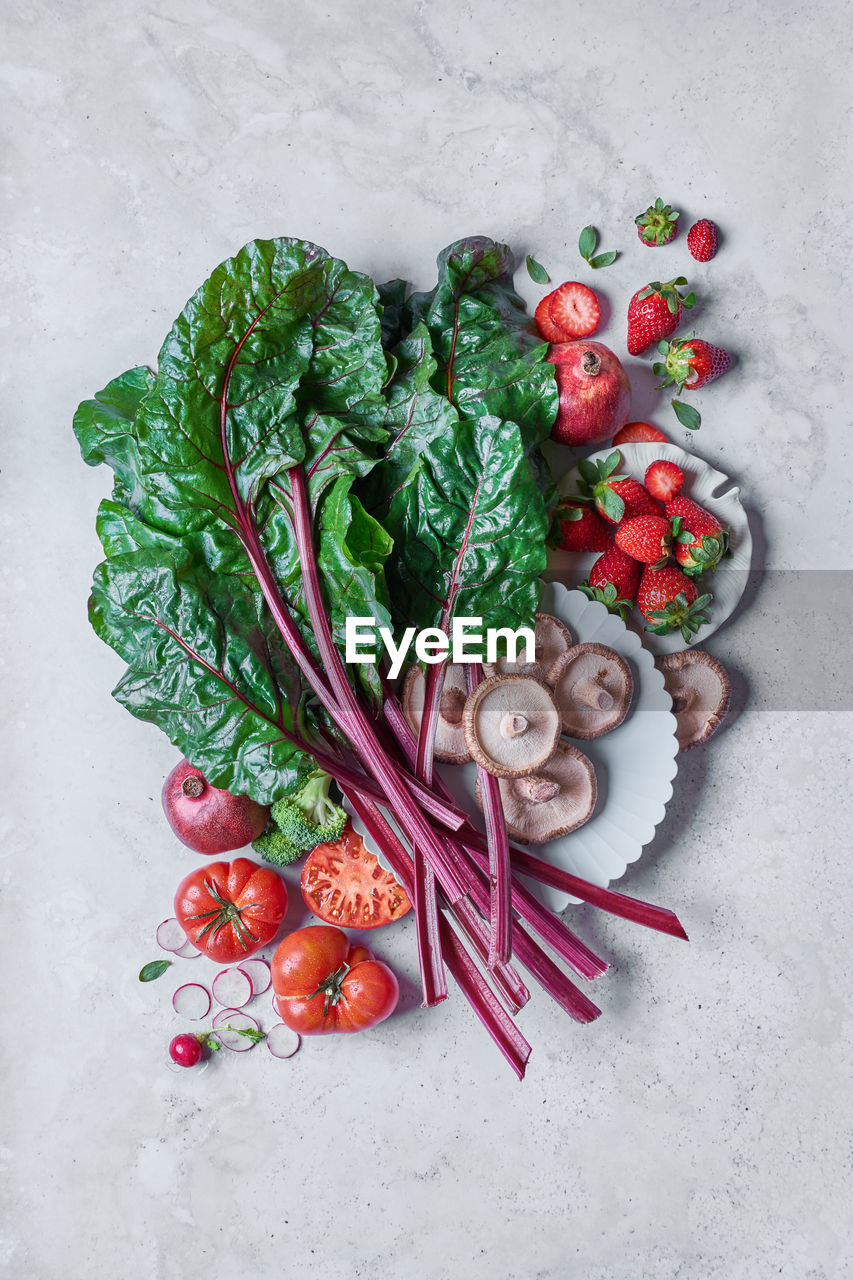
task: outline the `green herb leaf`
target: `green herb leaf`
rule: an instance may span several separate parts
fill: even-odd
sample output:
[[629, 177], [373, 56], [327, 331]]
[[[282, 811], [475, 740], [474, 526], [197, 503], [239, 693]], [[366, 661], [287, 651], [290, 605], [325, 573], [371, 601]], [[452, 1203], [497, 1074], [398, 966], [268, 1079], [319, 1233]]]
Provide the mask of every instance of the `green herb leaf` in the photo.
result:
[[685, 404], [676, 400], [672, 400], [672, 407], [680, 423], [690, 430], [694, 430], [699, 428], [701, 424], [701, 415], [693, 406]]
[[140, 971], [139, 976], [139, 981], [144, 983], [156, 980], [165, 974], [172, 962], [164, 959], [147, 963]]
[[226, 1023], [226, 1029], [231, 1031], [236, 1034], [243, 1036], [251, 1040], [255, 1044], [262, 1042], [266, 1037], [265, 1033], [253, 1028], [248, 1028], [242, 1029], [234, 1027]]
[[532, 256], [528, 254], [526, 258], [526, 264], [528, 273], [531, 279], [535, 282], [542, 285], [547, 284], [550, 278], [545, 268], [536, 260]]
[[595, 228], [591, 225], [584, 228], [580, 234], [578, 244], [578, 248], [581, 256], [588, 262], [595, 251], [598, 237]]
[[612, 264], [616, 259], [618, 255], [617, 251], [610, 251], [597, 255], [589, 260], [589, 265], [594, 269], [598, 269], [606, 267]]

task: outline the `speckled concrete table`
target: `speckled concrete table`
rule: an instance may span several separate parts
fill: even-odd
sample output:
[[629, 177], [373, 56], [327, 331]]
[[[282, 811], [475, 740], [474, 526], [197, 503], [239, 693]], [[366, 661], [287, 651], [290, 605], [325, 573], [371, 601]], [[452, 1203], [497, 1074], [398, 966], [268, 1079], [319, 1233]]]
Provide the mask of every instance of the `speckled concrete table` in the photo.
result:
[[[6, 5], [2, 122], [6, 156], [3, 315], [4, 554], [3, 1153], [6, 1183], [0, 1269], [15, 1280], [193, 1280], [205, 1276], [489, 1280], [839, 1280], [852, 1274], [850, 1136], [850, 659], [827, 615], [850, 604], [851, 539], [834, 534], [849, 514], [849, 417], [839, 297], [849, 279], [849, 152], [842, 124], [851, 45], [848, 5], [597, 4], [295, 3], [55, 4]], [[536, 997], [520, 1019], [535, 1048], [523, 1086], [510, 1075], [458, 994], [433, 1012], [417, 1008], [412, 926], [382, 936], [382, 949], [404, 975], [404, 1011], [368, 1036], [310, 1043], [288, 1064], [256, 1052], [181, 1074], [166, 1069], [163, 1048], [173, 1026], [164, 992], [135, 981], [176, 880], [193, 863], [163, 825], [157, 792], [176, 754], [158, 731], [133, 720], [108, 697], [121, 666], [88, 629], [84, 605], [98, 552], [92, 517], [108, 476], [82, 467], [69, 426], [75, 404], [126, 366], [152, 359], [171, 320], [211, 267], [254, 235], [310, 237], [380, 280], [399, 274], [427, 286], [435, 252], [456, 236], [482, 231], [537, 255], [559, 279], [578, 274], [577, 230], [592, 220], [623, 257], [595, 281], [614, 313], [602, 337], [624, 356], [624, 299], [652, 275], [689, 265], [683, 242], [655, 258], [635, 240], [631, 217], [658, 193], [678, 204], [686, 221], [708, 213], [724, 230], [719, 258], [688, 273], [702, 298], [702, 332], [738, 353], [738, 368], [704, 395], [705, 425], [689, 445], [740, 482], [754, 517], [760, 568], [741, 611], [708, 645], [735, 673], [735, 716], [715, 742], [683, 759], [668, 816], [623, 887], [676, 908], [693, 938], [689, 947], [580, 909], [577, 927], [615, 961], [597, 992], [605, 1016], [581, 1030]], [[684, 443], [643, 362], [629, 361], [638, 418], [651, 415]]]

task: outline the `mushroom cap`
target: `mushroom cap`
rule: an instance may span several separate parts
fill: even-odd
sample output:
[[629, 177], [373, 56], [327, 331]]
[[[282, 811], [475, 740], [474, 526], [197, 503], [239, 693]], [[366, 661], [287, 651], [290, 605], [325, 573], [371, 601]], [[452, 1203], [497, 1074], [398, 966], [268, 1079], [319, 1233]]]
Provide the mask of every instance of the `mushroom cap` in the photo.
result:
[[[463, 709], [467, 695], [467, 686], [464, 666], [448, 663], [446, 667], [435, 736], [434, 756], [445, 763], [463, 764], [472, 759], [466, 743], [462, 722]], [[402, 709], [406, 719], [415, 734], [419, 733], [424, 706], [426, 689], [426, 679], [420, 666], [414, 665], [409, 670], [404, 682], [401, 699]]]
[[676, 735], [680, 751], [688, 750], [708, 740], [718, 729], [729, 709], [730, 695], [730, 682], [727, 672], [720, 662], [705, 651], [692, 648], [680, 652], [659, 656], [655, 663], [663, 675], [666, 688], [673, 700], [673, 709], [677, 722]]
[[541, 681], [528, 675], [494, 675], [483, 682], [471, 693], [464, 707], [463, 721], [466, 743], [473, 759], [489, 773], [502, 778], [518, 777], [536, 772], [554, 753], [561, 731], [560, 713], [550, 689]]
[[629, 666], [621, 655], [609, 647], [595, 643], [574, 645], [559, 659], [554, 671], [552, 683], [556, 700], [561, 712], [564, 732], [575, 739], [588, 740], [598, 738], [621, 724], [629, 711], [633, 696], [633, 679]]
[[[577, 747], [560, 739], [554, 755], [535, 775], [512, 779], [500, 779], [499, 784], [508, 834], [521, 843], [542, 844], [567, 834], [585, 823], [592, 816], [597, 796], [597, 782], [592, 762]], [[476, 790], [477, 803], [481, 806], [481, 794], [478, 782]]]
[[518, 674], [531, 676], [551, 684], [550, 674], [560, 656], [573, 644], [573, 637], [568, 627], [559, 619], [552, 615], [540, 612], [535, 615], [536, 660], [533, 664], [522, 661], [511, 662], [505, 657], [498, 658], [494, 664], [483, 664], [483, 671], [488, 678], [498, 674]]

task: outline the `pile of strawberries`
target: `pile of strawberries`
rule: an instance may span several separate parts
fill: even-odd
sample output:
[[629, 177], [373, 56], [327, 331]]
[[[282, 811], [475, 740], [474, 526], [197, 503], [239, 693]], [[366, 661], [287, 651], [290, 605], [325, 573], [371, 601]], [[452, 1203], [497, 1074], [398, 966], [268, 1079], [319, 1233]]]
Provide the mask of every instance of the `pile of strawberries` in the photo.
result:
[[729, 531], [708, 511], [682, 494], [685, 474], [675, 463], [659, 458], [648, 466], [642, 483], [627, 474], [617, 474], [622, 455], [615, 449], [605, 460], [582, 459], [578, 464], [581, 493], [560, 503], [554, 519], [554, 545], [575, 553], [601, 552], [580, 590], [623, 617], [635, 603], [651, 631], [661, 635], [677, 629], [689, 643], [708, 620], [706, 610], [713, 598], [711, 593], [700, 594], [695, 580], [703, 573], [713, 572], [722, 558], [729, 555]]

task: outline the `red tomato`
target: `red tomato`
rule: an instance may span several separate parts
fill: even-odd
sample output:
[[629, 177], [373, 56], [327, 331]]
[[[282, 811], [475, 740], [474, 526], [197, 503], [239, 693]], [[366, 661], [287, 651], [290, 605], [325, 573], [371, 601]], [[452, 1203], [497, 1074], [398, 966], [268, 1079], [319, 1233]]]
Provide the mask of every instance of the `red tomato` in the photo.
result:
[[322, 925], [306, 927], [289, 935], [279, 944], [271, 963], [271, 973], [278, 1011], [285, 1024], [302, 1035], [355, 1032], [375, 1025], [392, 1014], [398, 1000], [399, 988], [394, 972], [385, 964], [372, 958], [368, 949], [362, 946], [351, 946], [345, 934], [337, 928]]
[[405, 891], [390, 872], [386, 871], [366, 847], [362, 838], [348, 822], [341, 836], [335, 841], [318, 845], [307, 858], [301, 874], [302, 895], [310, 910], [327, 923], [351, 928], [368, 929], [388, 924], [400, 918], [410, 910], [411, 904]]
[[215, 961], [226, 965], [246, 958], [270, 942], [277, 932], [287, 910], [288, 896], [284, 882], [276, 872], [245, 858], [238, 858], [231, 862], [211, 862], [193, 871], [179, 885], [175, 898], [175, 913], [191, 942], [201, 951]]

